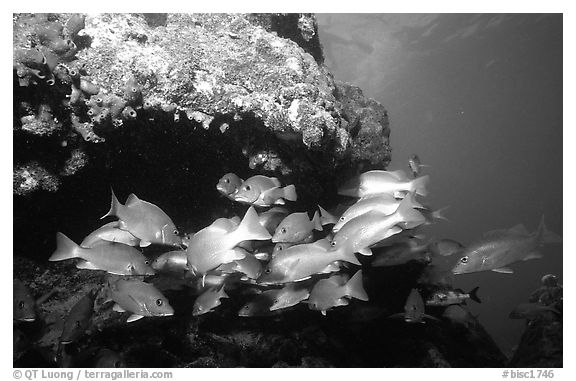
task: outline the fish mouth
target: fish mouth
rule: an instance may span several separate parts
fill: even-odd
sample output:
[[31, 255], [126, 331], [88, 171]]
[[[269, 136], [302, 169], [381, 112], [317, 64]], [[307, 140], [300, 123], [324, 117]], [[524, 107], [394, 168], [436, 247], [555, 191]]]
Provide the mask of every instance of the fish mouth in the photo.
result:
[[37, 319], [33, 317], [31, 318], [22, 318], [18, 319], [19, 321], [26, 322], [33, 322]]

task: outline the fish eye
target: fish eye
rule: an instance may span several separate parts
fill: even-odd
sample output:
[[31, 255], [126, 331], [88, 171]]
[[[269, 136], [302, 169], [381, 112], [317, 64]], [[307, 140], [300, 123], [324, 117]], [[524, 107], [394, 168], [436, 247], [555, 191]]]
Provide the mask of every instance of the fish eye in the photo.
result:
[[280, 251], [284, 250], [283, 249], [283, 247], [282, 246], [278, 246], [277, 250]]
[[333, 248], [334, 247], [336, 246], [336, 241], [331, 241], [330, 244]]
[[18, 308], [21, 309], [23, 309], [25, 305], [26, 304], [22, 301], [21, 300], [18, 304]]
[[279, 299], [275, 299], [274, 302], [274, 304], [278, 304], [279, 303]]
[[469, 258], [468, 256], [465, 256], [463, 257], [459, 260], [463, 263], [467, 263]]
[[161, 299], [157, 299], [156, 301], [156, 305], [158, 306], [162, 306], [163, 304], [163, 300]]
[[147, 259], [144, 263], [146, 264], [144, 265], [149, 265], [150, 263], [149, 259], [148, 261]]
[[250, 191], [251, 190], [251, 186], [249, 185], [247, 185], [243, 188], [247, 191]]
[[340, 221], [344, 221], [345, 219], [344, 215], [343, 217], [342, 215], [340, 218]]
[[286, 232], [286, 228], [282, 228], [280, 232], [283, 234], [287, 233]]
[[224, 179], [225, 184], [226, 183], [230, 183], [230, 181], [227, 177], [226, 179]]
[[76, 321], [75, 323], [76, 327], [80, 327], [81, 324], [80, 321]]
[[246, 310], [250, 309], [249, 308], [249, 305], [245, 305], [244, 308]]
[[266, 268], [265, 271], [266, 275], [267, 274], [271, 273], [271, 269], [270, 268]]
[[175, 229], [173, 232], [175, 235], [179, 235], [179, 231]]

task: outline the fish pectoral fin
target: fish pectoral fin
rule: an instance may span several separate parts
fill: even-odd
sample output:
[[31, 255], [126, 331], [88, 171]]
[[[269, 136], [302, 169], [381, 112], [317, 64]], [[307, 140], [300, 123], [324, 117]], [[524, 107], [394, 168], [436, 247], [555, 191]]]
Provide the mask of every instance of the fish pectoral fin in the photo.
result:
[[118, 304], [115, 304], [113, 307], [113, 311], [120, 312], [118, 313], [128, 312]]
[[96, 270], [100, 270], [100, 269], [90, 262], [89, 262], [85, 260], [80, 260], [76, 265], [77, 268], [79, 269]]
[[142, 240], [139, 242], [139, 246], [142, 247], [146, 247], [151, 245], [151, 242]]
[[431, 315], [425, 314], [423, 314], [423, 318], [429, 319], [430, 320], [439, 321], [441, 320], [436, 317]]
[[127, 323], [130, 323], [138, 320], [144, 317], [144, 316], [136, 314], [132, 314], [127, 320]]
[[363, 248], [358, 251], [359, 254], [366, 256], [371, 256], [372, 254], [372, 252], [370, 248]]
[[492, 271], [500, 273], [512, 274], [514, 273], [512, 269], [507, 267], [502, 267], [500, 268], [492, 269]]
[[523, 261], [525, 261], [533, 259], [539, 259], [543, 257], [539, 252], [533, 251], [535, 252], [531, 252], [523, 258]]

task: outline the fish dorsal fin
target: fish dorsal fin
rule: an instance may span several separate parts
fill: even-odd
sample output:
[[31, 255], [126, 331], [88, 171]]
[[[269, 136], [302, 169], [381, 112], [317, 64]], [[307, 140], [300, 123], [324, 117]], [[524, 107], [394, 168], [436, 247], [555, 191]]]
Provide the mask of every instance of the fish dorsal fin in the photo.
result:
[[492, 271], [500, 273], [513, 274], [513, 270], [510, 268], [506, 267], [502, 267], [500, 268], [492, 269]]
[[141, 201], [140, 200], [135, 194], [131, 193], [128, 197], [125, 203], [125, 206], [132, 206], [137, 203]]
[[389, 171], [389, 174], [393, 176], [397, 179], [401, 181], [407, 181], [409, 180], [407, 175], [405, 171], [400, 169], [401, 170]]
[[526, 235], [526, 236], [530, 234], [526, 228], [523, 224], [519, 224], [509, 229], [509, 233], [521, 235]]
[[483, 235], [484, 238], [496, 238], [501, 237], [505, 235], [510, 231], [506, 229], [496, 229], [498, 230], [493, 230], [485, 232]]
[[281, 187], [282, 184], [281, 183], [278, 179], [274, 177], [270, 177], [270, 180], [274, 183], [275, 187]]
[[127, 323], [130, 323], [138, 320], [144, 317], [144, 316], [136, 314], [132, 314], [127, 320]]

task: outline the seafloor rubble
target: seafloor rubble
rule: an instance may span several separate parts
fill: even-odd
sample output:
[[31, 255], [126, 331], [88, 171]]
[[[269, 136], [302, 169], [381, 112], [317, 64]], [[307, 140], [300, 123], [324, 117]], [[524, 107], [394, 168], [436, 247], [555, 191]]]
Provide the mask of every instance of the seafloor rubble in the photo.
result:
[[60, 231], [79, 239], [99, 226], [98, 218], [109, 209], [111, 187], [121, 196], [132, 192], [161, 206], [183, 232], [195, 232], [219, 217], [239, 214], [243, 208], [220, 196], [214, 187], [223, 173], [234, 172], [244, 179], [258, 173], [278, 177], [297, 186], [299, 201], [292, 206], [300, 211], [337, 204], [336, 187], [352, 174], [371, 168], [385, 169], [390, 160], [388, 114], [382, 105], [363, 96], [359, 88], [335, 80], [324, 66], [314, 15], [134, 14], [67, 15], [63, 14], [16, 14], [14, 18], [14, 124], [14, 272], [38, 298], [52, 292], [38, 307], [39, 317], [35, 322], [18, 324], [14, 329], [15, 366], [146, 366], [167, 367], [266, 366], [431, 367], [444, 366], [501, 367], [507, 361], [487, 333], [469, 313], [460, 324], [445, 320], [412, 326], [387, 316], [402, 310], [406, 295], [416, 282], [422, 269], [415, 265], [365, 270], [364, 284], [371, 303], [355, 301], [324, 316], [302, 305], [272, 316], [245, 318], [236, 315], [246, 298], [243, 289], [232, 290], [217, 311], [198, 317], [190, 316], [197, 290], [159, 276], [151, 280], [168, 297], [176, 312], [172, 317], [145, 319], [127, 325], [124, 317], [113, 311], [99, 292], [88, 333], [59, 353], [57, 345], [64, 316], [84, 294], [107, 283], [102, 272], [76, 269], [70, 262], [52, 263], [46, 261], [55, 248], [55, 232]]

